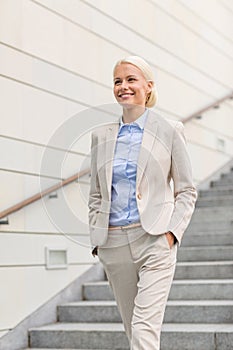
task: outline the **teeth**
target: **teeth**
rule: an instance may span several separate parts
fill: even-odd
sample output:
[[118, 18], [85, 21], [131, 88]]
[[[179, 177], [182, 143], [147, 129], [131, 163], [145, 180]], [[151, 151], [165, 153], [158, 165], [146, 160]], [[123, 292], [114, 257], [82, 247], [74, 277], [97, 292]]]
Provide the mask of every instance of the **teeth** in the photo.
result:
[[128, 96], [134, 95], [132, 94], [128, 93], [130, 94], [120, 94], [119, 97]]

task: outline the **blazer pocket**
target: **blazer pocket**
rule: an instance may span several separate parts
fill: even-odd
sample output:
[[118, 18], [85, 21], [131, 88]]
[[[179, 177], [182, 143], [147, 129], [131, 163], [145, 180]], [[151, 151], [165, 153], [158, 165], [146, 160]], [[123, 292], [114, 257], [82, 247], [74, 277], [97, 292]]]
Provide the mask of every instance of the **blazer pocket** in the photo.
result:
[[162, 234], [164, 242], [165, 240], [165, 245], [168, 250], [171, 251], [172, 247], [170, 247], [169, 242], [166, 236], [166, 233], [165, 233], [163, 234]]

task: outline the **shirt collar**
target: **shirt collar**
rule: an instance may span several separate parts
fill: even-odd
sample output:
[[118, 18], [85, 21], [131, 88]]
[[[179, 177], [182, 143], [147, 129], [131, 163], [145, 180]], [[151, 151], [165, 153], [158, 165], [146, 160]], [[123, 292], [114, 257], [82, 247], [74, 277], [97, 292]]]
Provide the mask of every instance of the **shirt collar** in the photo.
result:
[[123, 120], [123, 115], [120, 119], [120, 125], [119, 132], [123, 126], [126, 125], [135, 125], [139, 126], [139, 127], [142, 131], [144, 128], [145, 123], [147, 118], [148, 113], [148, 109], [146, 108], [143, 114], [133, 122], [131, 123], [124, 123]]

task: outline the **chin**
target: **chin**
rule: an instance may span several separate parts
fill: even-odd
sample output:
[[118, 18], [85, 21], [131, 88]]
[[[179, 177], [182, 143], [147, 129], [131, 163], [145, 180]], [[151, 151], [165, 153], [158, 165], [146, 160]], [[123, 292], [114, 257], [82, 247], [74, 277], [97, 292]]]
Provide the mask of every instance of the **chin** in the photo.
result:
[[127, 102], [121, 102], [120, 105], [125, 108], [131, 108], [135, 105], [134, 104]]
[[123, 107], [129, 109], [134, 107], [137, 106], [137, 105], [132, 102], [128, 101], [119, 101], [119, 104]]

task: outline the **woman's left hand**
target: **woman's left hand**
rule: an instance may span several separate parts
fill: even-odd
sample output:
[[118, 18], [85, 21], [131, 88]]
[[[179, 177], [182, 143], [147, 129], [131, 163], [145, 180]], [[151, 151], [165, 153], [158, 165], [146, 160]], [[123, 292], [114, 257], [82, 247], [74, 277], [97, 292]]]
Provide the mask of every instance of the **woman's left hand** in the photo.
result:
[[169, 231], [165, 233], [167, 239], [170, 247], [171, 249], [172, 247], [173, 246], [175, 242], [175, 238], [172, 232]]

